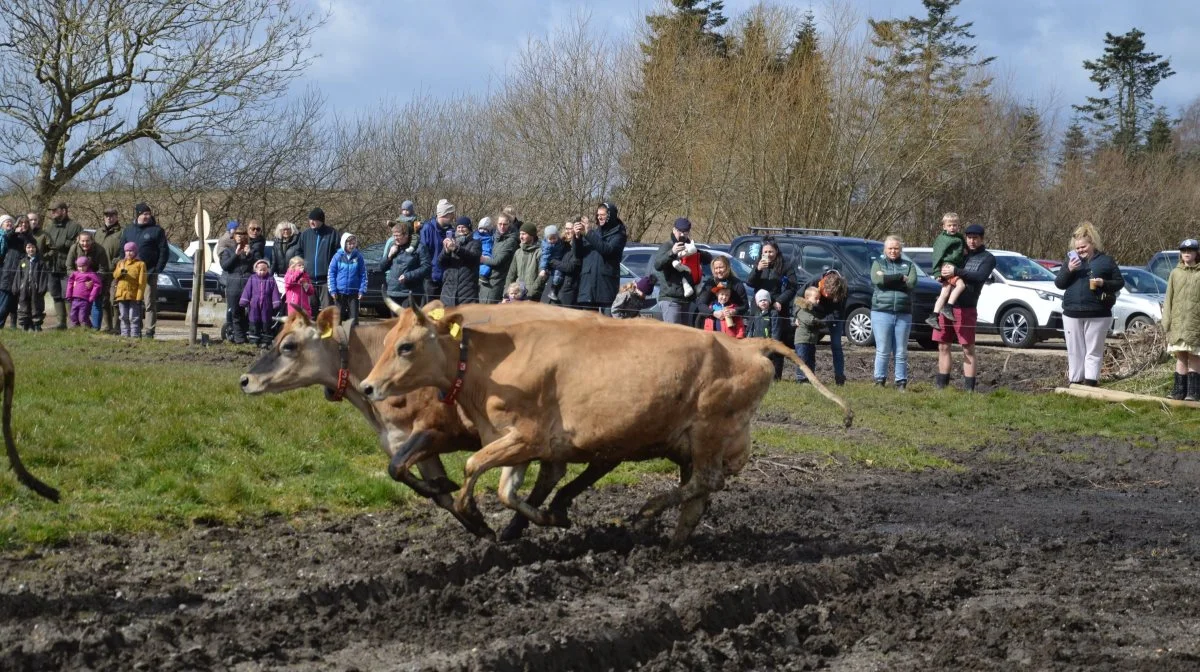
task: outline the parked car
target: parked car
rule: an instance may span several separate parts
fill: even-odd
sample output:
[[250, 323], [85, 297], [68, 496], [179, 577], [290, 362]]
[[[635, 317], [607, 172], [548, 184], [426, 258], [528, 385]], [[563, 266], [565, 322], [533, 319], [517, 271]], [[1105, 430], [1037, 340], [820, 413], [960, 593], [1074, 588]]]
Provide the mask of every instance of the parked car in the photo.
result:
[[1112, 333], [1119, 334], [1146, 329], [1161, 321], [1162, 317], [1162, 304], [1165, 298], [1166, 281], [1143, 268], [1132, 266], [1119, 266], [1125, 285], [1124, 289], [1119, 293], [1113, 309], [1114, 321]]
[[[752, 228], [750, 234], [737, 237], [731, 244], [732, 257], [744, 265], [756, 264], [761, 252], [763, 235], [773, 235], [797, 285], [805, 285], [828, 269], [837, 269], [847, 280], [848, 294], [844, 316], [846, 322], [845, 335], [852, 344], [865, 347], [874, 345], [870, 308], [874, 287], [869, 278], [871, 262], [883, 254], [883, 242], [868, 239], [844, 237], [837, 231], [798, 229]], [[912, 337], [924, 348], [933, 348], [932, 330], [924, 321], [931, 313], [941, 286], [926, 274], [918, 263], [918, 283], [914, 292]], [[906, 251], [906, 258], [914, 261]]]
[[[982, 333], [997, 333], [1006, 347], [1027, 348], [1039, 341], [1062, 337], [1062, 292], [1054, 284], [1055, 274], [1034, 260], [1015, 252], [989, 249], [996, 259], [996, 266], [991, 279], [982, 289], [977, 306], [978, 330]], [[926, 247], [905, 248], [906, 253], [924, 269], [932, 265], [932, 248]]]
[[[158, 303], [160, 310], [172, 312], [186, 312], [191, 299], [194, 273], [193, 261], [177, 246], [168, 244], [169, 258], [163, 272], [158, 275]], [[210, 271], [206, 271], [204, 283], [205, 295], [219, 293], [219, 277]]]
[[1165, 280], [1168, 278], [1171, 271], [1178, 265], [1180, 254], [1178, 250], [1164, 250], [1153, 255], [1144, 269]]
[[1038, 259], [1033, 260], [1055, 274], [1062, 265], [1062, 260]]

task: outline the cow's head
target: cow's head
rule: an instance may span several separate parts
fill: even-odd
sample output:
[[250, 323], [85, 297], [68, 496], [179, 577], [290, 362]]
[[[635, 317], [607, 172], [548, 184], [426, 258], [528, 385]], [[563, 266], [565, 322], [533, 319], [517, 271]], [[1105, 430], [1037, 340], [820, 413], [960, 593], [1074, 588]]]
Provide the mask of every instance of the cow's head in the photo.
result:
[[287, 318], [269, 350], [261, 354], [239, 381], [242, 391], [249, 394], [276, 393], [315, 385], [336, 386], [340, 359], [334, 332], [340, 324], [340, 314], [336, 306], [324, 309], [313, 323], [303, 309], [297, 309]]
[[417, 306], [399, 312], [399, 320], [386, 336], [382, 354], [376, 361], [371, 373], [362, 381], [361, 391], [375, 402], [391, 396], [398, 396], [422, 387], [434, 387], [445, 391], [454, 379], [457, 361], [458, 339], [462, 337], [462, 315], [445, 314], [444, 310], [433, 310], [428, 314]]

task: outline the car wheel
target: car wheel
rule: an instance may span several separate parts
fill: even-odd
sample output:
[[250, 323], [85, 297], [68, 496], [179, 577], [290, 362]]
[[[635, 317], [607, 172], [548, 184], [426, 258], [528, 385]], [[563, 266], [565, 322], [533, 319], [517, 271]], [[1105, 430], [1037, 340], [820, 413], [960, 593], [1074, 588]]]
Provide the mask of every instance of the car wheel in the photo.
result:
[[1031, 312], [1025, 308], [1015, 307], [1005, 311], [998, 322], [1001, 340], [1007, 347], [1022, 348], [1028, 348], [1033, 346], [1035, 342], [1035, 332], [1036, 324], [1035, 319]]
[[1154, 322], [1147, 316], [1140, 314], [1136, 314], [1128, 319], [1125, 329], [1125, 334], [1141, 332], [1154, 327]]
[[874, 342], [870, 310], [863, 306], [852, 311], [846, 318], [846, 336], [853, 345], [863, 347], [874, 347]]

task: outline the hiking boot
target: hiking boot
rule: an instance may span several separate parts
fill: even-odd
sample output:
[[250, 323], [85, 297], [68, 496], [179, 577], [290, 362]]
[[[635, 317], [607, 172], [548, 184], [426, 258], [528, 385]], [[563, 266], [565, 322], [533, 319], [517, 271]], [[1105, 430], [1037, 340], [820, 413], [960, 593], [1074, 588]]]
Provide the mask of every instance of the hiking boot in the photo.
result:
[[1098, 381], [1091, 379], [1085, 379], [1083, 385], [1090, 387], [1098, 387]]
[[940, 314], [948, 322], [954, 322], [955, 320], [952, 306], [944, 306]]
[[1172, 391], [1169, 396], [1170, 399], [1177, 400], [1182, 400], [1188, 395], [1188, 385], [1187, 374], [1174, 373], [1174, 383]]
[[932, 314], [924, 321], [927, 325], [934, 329], [939, 329], [940, 325], [937, 314]]
[[896, 380], [894, 384], [897, 391], [903, 392], [906, 391], [907, 381], [906, 379], [900, 379]]
[[874, 386], [882, 388], [886, 386], [886, 382], [885, 379], [875, 379], [874, 382]]
[[845, 375], [835, 375], [835, 385], [840, 387], [845, 385], [846, 381]]

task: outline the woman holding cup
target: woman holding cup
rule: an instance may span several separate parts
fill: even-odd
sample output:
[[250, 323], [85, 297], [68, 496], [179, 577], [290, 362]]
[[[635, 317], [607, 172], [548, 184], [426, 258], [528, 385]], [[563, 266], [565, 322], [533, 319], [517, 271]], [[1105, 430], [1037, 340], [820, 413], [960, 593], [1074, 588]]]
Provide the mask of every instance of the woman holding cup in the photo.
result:
[[1059, 270], [1055, 280], [1056, 287], [1065, 291], [1063, 299], [1064, 336], [1067, 346], [1069, 382], [1094, 386], [1098, 385], [1106, 335], [1111, 327], [1113, 319], [1112, 310], [1117, 294], [1125, 284], [1117, 264], [1111, 257], [1100, 251], [1101, 245], [1099, 234], [1090, 222], [1084, 222], [1074, 231], [1067, 261]]

